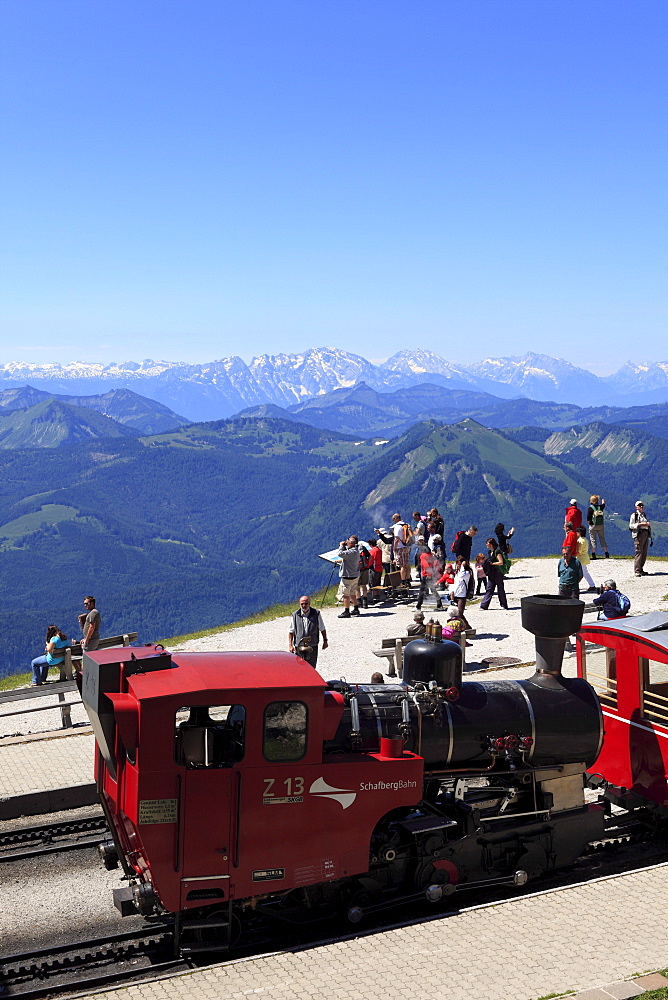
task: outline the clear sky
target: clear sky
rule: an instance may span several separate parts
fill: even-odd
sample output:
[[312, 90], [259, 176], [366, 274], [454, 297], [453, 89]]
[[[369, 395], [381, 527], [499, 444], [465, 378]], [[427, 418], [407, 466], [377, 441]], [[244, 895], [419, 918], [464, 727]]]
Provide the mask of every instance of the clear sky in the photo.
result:
[[457, 362], [533, 350], [561, 356], [603, 374], [628, 359], [667, 360], [667, 0], [149, 0], [3, 0], [1, 7], [1, 361], [103, 361], [154, 358], [203, 362], [229, 354], [293, 352], [325, 344], [379, 359], [410, 346], [429, 348]]

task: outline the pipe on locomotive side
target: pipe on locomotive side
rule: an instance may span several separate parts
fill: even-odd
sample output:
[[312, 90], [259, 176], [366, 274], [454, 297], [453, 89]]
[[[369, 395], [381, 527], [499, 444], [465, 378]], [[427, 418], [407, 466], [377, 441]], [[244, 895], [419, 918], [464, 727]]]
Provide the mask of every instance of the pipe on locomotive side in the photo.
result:
[[[533, 741], [522, 759], [531, 766], [579, 763], [591, 766], [599, 754], [604, 724], [599, 702], [593, 688], [582, 677], [567, 678], [560, 672], [567, 637], [580, 627], [584, 605], [580, 601], [543, 595], [522, 599], [522, 619], [524, 627], [536, 636], [536, 671], [530, 679], [462, 681], [461, 649], [457, 643], [419, 639], [407, 644], [404, 651], [404, 681], [409, 687], [395, 685], [382, 689], [360, 686], [355, 694], [359, 723], [354, 728], [364, 750], [377, 749], [380, 737], [395, 737], [405, 727], [407, 710], [413, 737], [411, 749], [423, 756], [428, 770], [460, 769], [468, 765], [475, 769], [486, 767], [495, 760], [492, 743], [495, 738], [510, 736]], [[335, 737], [328, 749], [335, 751], [344, 749], [351, 729], [350, 708], [346, 709]], [[450, 693], [455, 687], [459, 695], [453, 700], [439, 695], [437, 691]], [[429, 691], [433, 681], [437, 690]]]

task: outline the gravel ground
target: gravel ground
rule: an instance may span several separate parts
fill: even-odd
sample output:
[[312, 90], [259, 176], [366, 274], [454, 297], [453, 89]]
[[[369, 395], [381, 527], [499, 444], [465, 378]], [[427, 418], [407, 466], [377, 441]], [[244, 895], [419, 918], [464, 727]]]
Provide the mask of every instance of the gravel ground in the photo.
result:
[[[55, 854], [2, 864], [2, 905], [0, 909], [0, 957], [35, 949], [122, 932], [143, 922], [143, 918], [122, 918], [113, 905], [112, 890], [122, 885], [118, 871], [105, 871], [95, 847], [61, 854]], [[2, 823], [4, 831], [100, 814], [98, 806], [31, 817], [24, 817]]]
[[[506, 582], [509, 610], [501, 610], [495, 597], [489, 610], [481, 611], [478, 602], [467, 607], [467, 618], [478, 633], [467, 650], [466, 673], [490, 668], [483, 660], [490, 657], [510, 657], [517, 665], [498, 671], [497, 676], [511, 678], [530, 676], [534, 659], [534, 638], [521, 628], [519, 599], [527, 595], [556, 592], [556, 559], [517, 559]], [[354, 682], [368, 682], [373, 671], [385, 672], [388, 662], [373, 655], [384, 637], [404, 635], [414, 616], [415, 600], [396, 604], [387, 603], [363, 612], [359, 618], [339, 620], [340, 608], [322, 610], [330, 646], [319, 654], [319, 670], [326, 679], [342, 677]], [[649, 559], [647, 565], [650, 576], [634, 578], [632, 559], [612, 559], [592, 562], [590, 569], [597, 584], [610, 577], [616, 580], [620, 589], [630, 597], [632, 614], [656, 610], [668, 610], [668, 560]], [[241, 627], [169, 647], [173, 651], [286, 650], [288, 645], [289, 617], [280, 617], [270, 621]], [[60, 729], [60, 714], [57, 709], [24, 716], [2, 717], [18, 706], [0, 705], [0, 737], [52, 731]], [[76, 726], [87, 723], [84, 706], [73, 706], [71, 719]], [[430, 597], [423, 607], [427, 620], [432, 616], [444, 623], [447, 614], [434, 612], [433, 602]], [[57, 704], [57, 685], [54, 681], [54, 696], [44, 700], [46, 704]], [[563, 667], [566, 674], [575, 672], [573, 659]], [[588, 603], [594, 594], [583, 597]], [[591, 620], [591, 612], [584, 619]]]
[[[466, 616], [477, 634], [467, 651], [466, 672], [488, 669], [484, 659], [488, 657], [511, 657], [520, 665], [498, 671], [494, 676], [512, 678], [529, 676], [534, 672], [531, 663], [535, 660], [533, 636], [522, 629], [520, 617], [520, 598], [529, 595], [557, 592], [556, 573], [557, 559], [520, 559], [514, 563], [506, 583], [509, 611], [502, 611], [495, 596], [488, 611], [482, 611], [477, 603], [469, 605]], [[342, 677], [354, 682], [368, 682], [374, 670], [383, 672], [388, 662], [373, 655], [373, 649], [380, 649], [383, 637], [404, 635], [415, 613], [415, 601], [383, 605], [363, 612], [359, 618], [339, 619], [340, 608], [322, 610], [330, 646], [319, 653], [318, 670], [327, 679]], [[634, 578], [632, 559], [611, 559], [594, 561], [589, 568], [597, 585], [611, 576], [632, 601], [632, 613], [644, 613], [655, 610], [668, 610], [668, 560], [648, 560], [648, 577]], [[194, 651], [275, 650], [287, 649], [290, 618], [282, 617], [270, 621], [246, 626], [186, 642], [170, 649]], [[436, 613], [431, 597], [423, 606], [427, 621], [432, 616], [444, 623], [447, 613]], [[575, 660], [574, 656], [564, 669], [566, 674], [575, 672]], [[582, 595], [587, 602], [597, 595]], [[594, 615], [585, 613], [585, 620], [590, 620]]]

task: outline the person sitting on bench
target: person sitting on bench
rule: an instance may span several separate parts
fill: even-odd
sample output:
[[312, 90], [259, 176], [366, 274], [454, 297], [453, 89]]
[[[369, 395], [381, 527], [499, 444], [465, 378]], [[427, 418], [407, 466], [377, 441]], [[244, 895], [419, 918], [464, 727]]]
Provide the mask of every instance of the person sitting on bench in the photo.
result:
[[31, 662], [33, 685], [40, 686], [46, 681], [49, 667], [60, 665], [65, 659], [64, 649], [72, 644], [70, 639], [56, 626], [48, 626], [46, 634], [45, 654], [34, 658]]

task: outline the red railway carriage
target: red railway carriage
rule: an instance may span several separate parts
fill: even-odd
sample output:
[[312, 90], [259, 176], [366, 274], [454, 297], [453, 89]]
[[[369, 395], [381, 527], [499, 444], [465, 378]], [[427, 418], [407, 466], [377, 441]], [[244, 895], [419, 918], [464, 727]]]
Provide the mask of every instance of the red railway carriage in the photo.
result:
[[[326, 882], [368, 871], [369, 845], [374, 826], [391, 810], [420, 802], [423, 780], [423, 759], [401, 750], [395, 758], [376, 751], [323, 758], [323, 742], [333, 737], [343, 714], [344, 702], [305, 661], [287, 653], [180, 653], [174, 659], [149, 647], [133, 651], [137, 658], [120, 663], [117, 650], [89, 653], [84, 676], [84, 696], [97, 738], [96, 778], [111, 830], [115, 829], [129, 876], [141, 876], [149, 896], [154, 891], [168, 911], [188, 910], [216, 900], [238, 899]], [[390, 740], [380, 748], [392, 750]]]
[[605, 736], [603, 748], [594, 768], [617, 788], [608, 788], [608, 797], [627, 806], [639, 806], [642, 800], [653, 804], [661, 811], [668, 810], [668, 786], [665, 778], [668, 765], [668, 613], [653, 613], [644, 615], [597, 622], [581, 627], [577, 641], [578, 673], [594, 687], [601, 703], [604, 718]]

